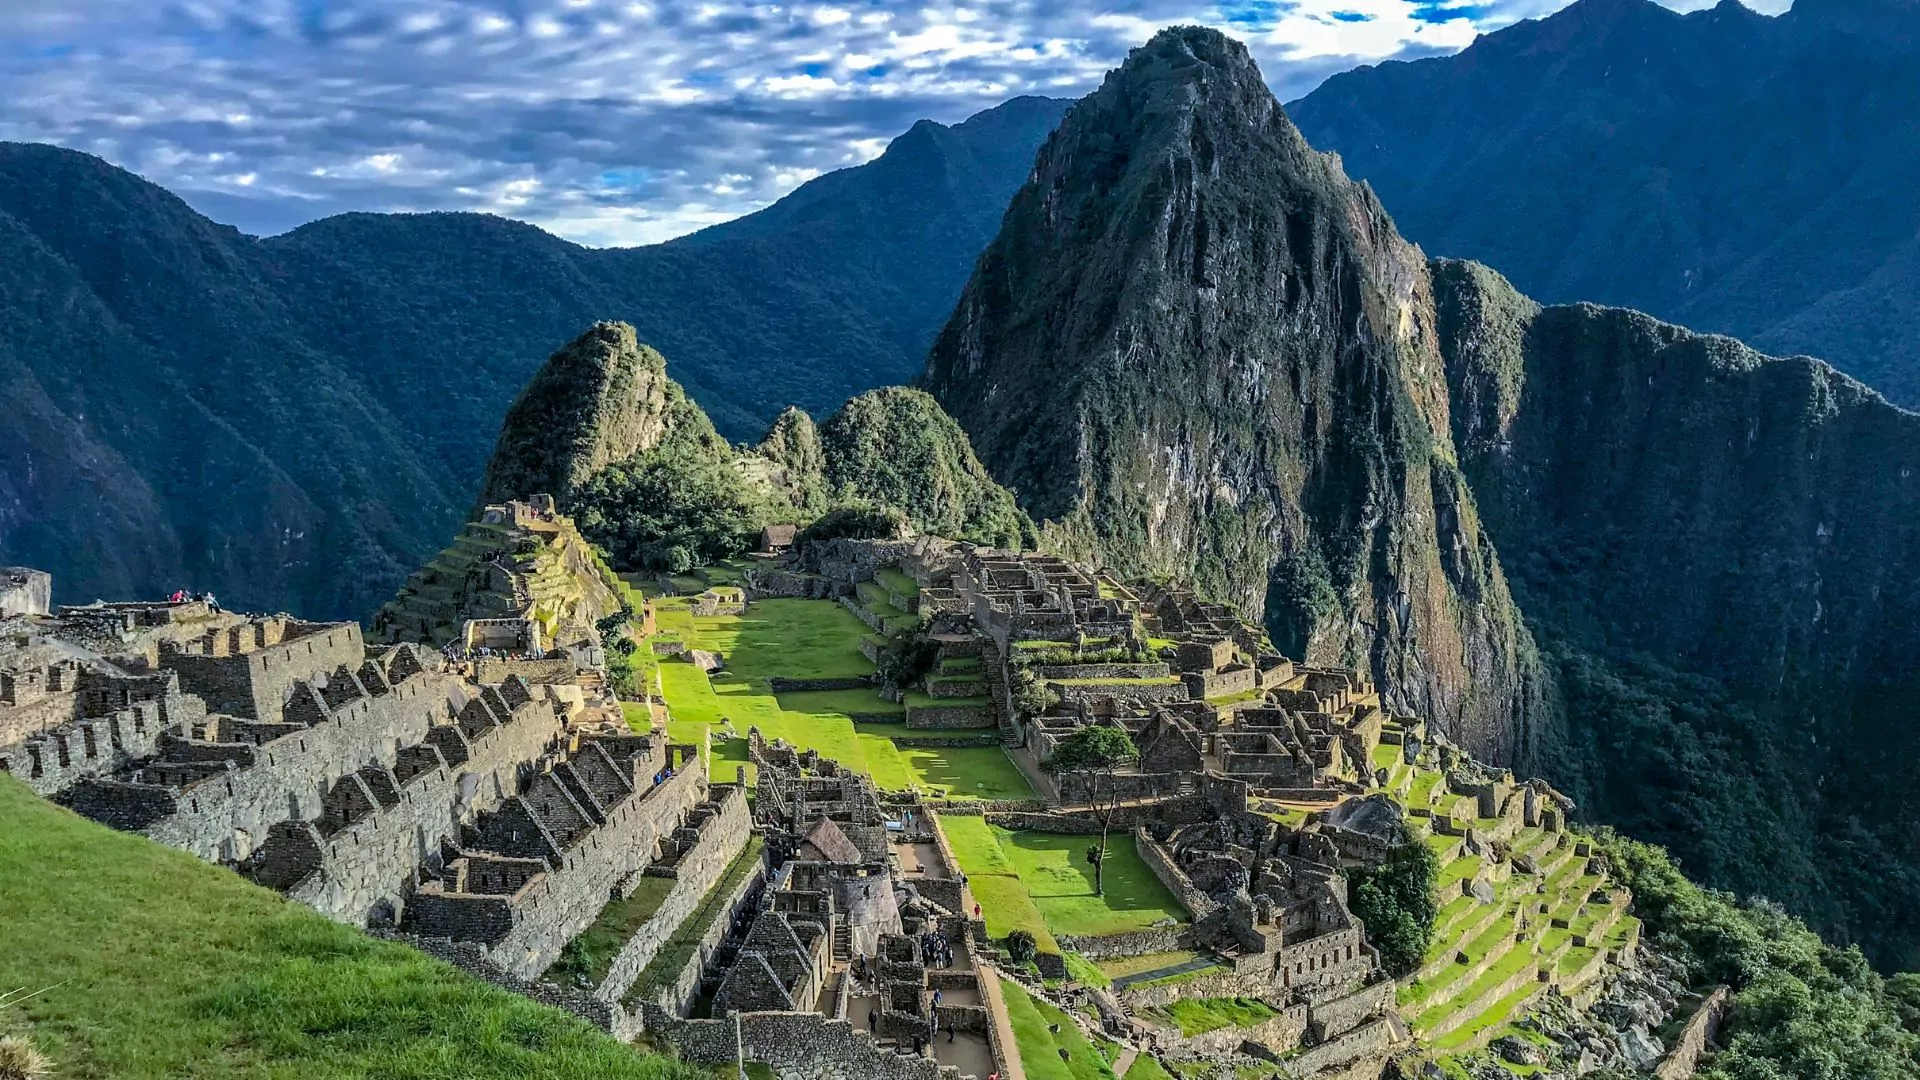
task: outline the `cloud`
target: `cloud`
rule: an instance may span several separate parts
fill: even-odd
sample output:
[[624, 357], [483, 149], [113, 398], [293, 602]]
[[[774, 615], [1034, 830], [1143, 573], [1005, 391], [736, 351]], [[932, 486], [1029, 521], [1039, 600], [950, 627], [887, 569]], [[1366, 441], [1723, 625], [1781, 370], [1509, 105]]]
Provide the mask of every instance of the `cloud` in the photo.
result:
[[651, 243], [754, 210], [822, 172], [863, 162], [921, 117], [951, 124], [1018, 93], [1079, 96], [1156, 29], [1176, 22], [1215, 25], [1249, 42], [1277, 93], [1288, 100], [1354, 63], [1456, 50], [1478, 33], [1536, 13], [1553, 0], [1136, 0], [646, 0], [5, 0], [0, 3], [0, 138], [52, 142], [95, 153], [174, 190], [212, 216], [263, 234], [345, 210], [475, 210], [509, 214], [588, 244]]

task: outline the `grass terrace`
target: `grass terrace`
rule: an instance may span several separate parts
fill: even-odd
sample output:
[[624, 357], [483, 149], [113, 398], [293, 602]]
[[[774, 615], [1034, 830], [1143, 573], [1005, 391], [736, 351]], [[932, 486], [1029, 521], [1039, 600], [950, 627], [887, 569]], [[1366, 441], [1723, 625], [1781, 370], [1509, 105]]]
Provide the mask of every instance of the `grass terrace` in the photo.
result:
[[403, 945], [369, 938], [190, 855], [85, 821], [0, 775], [0, 902], [6, 942], [0, 949], [0, 985], [45, 991], [9, 1013], [28, 1027], [60, 1078], [162, 1078], [320, 1080], [377, 1077], [399, 1080], [605, 1077], [626, 1080], [695, 1080], [705, 1073], [622, 1045], [583, 1021], [487, 984]]
[[1084, 860], [1085, 851], [1096, 841], [1089, 836], [1004, 830], [977, 817], [943, 816], [942, 825], [988, 921], [990, 937], [1002, 937], [1016, 928], [1026, 929], [1044, 942], [1058, 935], [1103, 936], [1147, 928], [1166, 919], [1184, 921], [1188, 914], [1140, 858], [1130, 834], [1110, 836], [1104, 896], [1093, 895], [1093, 869]]
[[645, 922], [652, 918], [664, 902], [676, 882], [671, 878], [641, 876], [632, 896], [610, 900], [602, 910], [594, 923], [568, 943], [546, 976], [565, 985], [579, 979], [596, 986], [605, 980], [615, 957]]
[[1211, 998], [1207, 999], [1184, 999], [1148, 1011], [1177, 1025], [1183, 1037], [1191, 1037], [1229, 1027], [1250, 1027], [1277, 1016], [1278, 1012], [1259, 1000], [1248, 998]]
[[[1117, 1057], [1117, 1046], [1102, 1040], [1101, 1046], [1091, 1043], [1073, 1020], [1048, 1002], [1034, 998], [1020, 985], [1010, 980], [1001, 980], [1001, 986], [1023, 1069], [1029, 1080], [1115, 1080], [1111, 1062]], [[1048, 1030], [1053, 1026], [1058, 1026], [1058, 1034]]]
[[[930, 734], [910, 731], [904, 725], [906, 705], [886, 701], [869, 689], [773, 693], [769, 678], [830, 679], [870, 676], [874, 666], [858, 650], [868, 628], [836, 602], [800, 599], [771, 599], [754, 602], [743, 615], [693, 616], [684, 598], [655, 601], [659, 637], [723, 655], [727, 668], [709, 675], [694, 664], [667, 658], [658, 663], [658, 684], [670, 711], [669, 736], [677, 741], [697, 743], [703, 728], [714, 734], [711, 768], [715, 781], [754, 780], [743, 740], [750, 726], [802, 748], [810, 748], [868, 775], [885, 790], [938, 790], [952, 798], [1031, 799], [1032, 787], [998, 745], [947, 747], [900, 746], [894, 741]], [[918, 694], [909, 701], [942, 706], [984, 704], [986, 699], [932, 699]], [[725, 740], [718, 730], [729, 720], [741, 739]]]
[[725, 869], [700, 904], [663, 944], [626, 993], [629, 1004], [643, 991], [677, 976], [691, 958], [700, 940], [724, 913], [722, 901], [760, 865], [765, 840], [756, 835]]

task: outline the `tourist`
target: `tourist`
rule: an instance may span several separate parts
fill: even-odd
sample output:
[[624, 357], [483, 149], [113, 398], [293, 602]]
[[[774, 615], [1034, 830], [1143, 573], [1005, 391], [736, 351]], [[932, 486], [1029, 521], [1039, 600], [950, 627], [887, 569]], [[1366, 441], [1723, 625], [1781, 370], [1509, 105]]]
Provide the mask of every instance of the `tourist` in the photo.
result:
[[221, 609], [213, 593], [209, 591], [203, 595], [202, 600], [213, 614], [221, 614]]
[[870, 1032], [877, 1032], [877, 1020], [878, 1014], [876, 1009], [870, 1009], [868, 1014], [869, 1028]]
[[937, 989], [933, 992], [932, 999], [932, 1005], [937, 1009], [941, 1003], [942, 999], [942, 992]]
[[975, 920], [981, 919], [981, 906], [976, 902], [973, 906], [972, 913]]

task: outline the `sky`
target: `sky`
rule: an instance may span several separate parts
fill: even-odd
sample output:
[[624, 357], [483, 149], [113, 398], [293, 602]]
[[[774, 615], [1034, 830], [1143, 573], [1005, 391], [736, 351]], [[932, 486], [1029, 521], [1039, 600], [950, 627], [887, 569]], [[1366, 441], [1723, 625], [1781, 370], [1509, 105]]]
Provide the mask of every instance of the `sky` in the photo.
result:
[[476, 210], [526, 220], [584, 245], [656, 243], [763, 207], [818, 174], [868, 161], [919, 118], [952, 124], [1017, 94], [1080, 97], [1158, 28], [1176, 23], [1214, 25], [1247, 42], [1282, 101], [1300, 96], [1330, 74], [1362, 63], [1456, 52], [1483, 32], [1563, 7], [1563, 0], [1002, 0], [770, 2], [719, 0], [0, 0], [0, 140], [49, 142], [96, 154], [168, 188], [214, 219], [265, 236], [342, 211]]

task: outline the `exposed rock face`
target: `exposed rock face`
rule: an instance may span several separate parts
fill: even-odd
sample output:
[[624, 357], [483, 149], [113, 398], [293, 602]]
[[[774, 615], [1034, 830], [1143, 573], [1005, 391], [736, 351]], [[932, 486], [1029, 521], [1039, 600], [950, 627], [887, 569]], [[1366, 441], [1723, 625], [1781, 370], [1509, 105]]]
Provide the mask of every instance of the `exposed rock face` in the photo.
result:
[[1914, 723], [1920, 683], [1920, 419], [1817, 360], [1768, 358], [1730, 339], [1696, 334], [1631, 311], [1583, 305], [1539, 308], [1485, 267], [1443, 261], [1435, 274], [1460, 456], [1532, 628], [1554, 659], [1569, 742], [1543, 758], [1596, 818], [1670, 847], [1708, 881], [1788, 902], [1822, 928], [1862, 940], [1878, 958], [1909, 967], [1919, 958], [1920, 914], [1907, 899], [1920, 883], [1920, 726]]
[[795, 506], [816, 515], [825, 509], [826, 495], [825, 459], [818, 428], [810, 416], [798, 407], [790, 406], [778, 416], [758, 448], [760, 456], [784, 472], [781, 481], [792, 493]]
[[1509, 757], [1524, 745], [1533, 653], [1454, 457], [1446, 382], [1425, 259], [1398, 235], [1371, 191], [1346, 179], [1335, 161], [1311, 150], [1286, 118], [1243, 47], [1214, 32], [1186, 27], [1160, 33], [1073, 110], [1044, 149], [930, 356], [926, 385], [971, 434], [984, 461], [1065, 548], [1134, 573], [1177, 575], [1266, 619], [1282, 647], [1319, 662], [1369, 665], [1396, 708], [1425, 715], [1480, 754]]
[[[570, 510], [574, 494], [599, 470], [657, 446], [672, 424], [706, 420], [666, 376], [664, 357], [638, 341], [631, 325], [602, 321], [551, 356], [520, 394], [506, 416], [480, 498], [480, 505], [551, 492], [564, 510]], [[684, 409], [669, 409], [675, 403], [685, 403]]]

